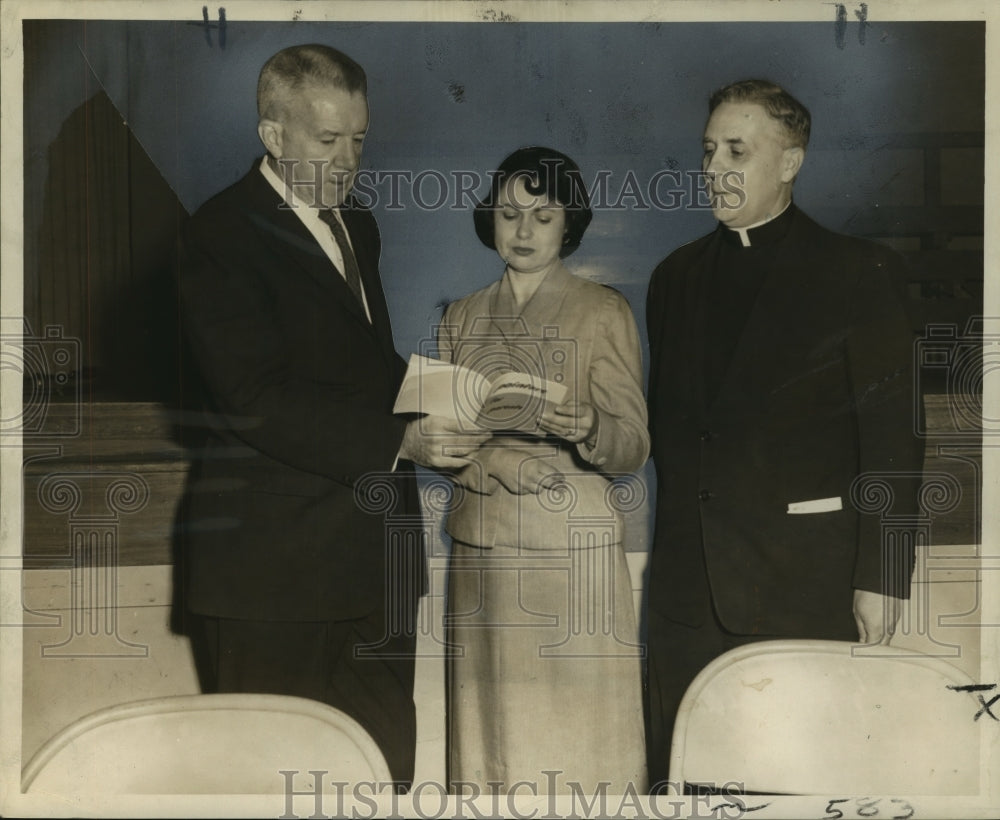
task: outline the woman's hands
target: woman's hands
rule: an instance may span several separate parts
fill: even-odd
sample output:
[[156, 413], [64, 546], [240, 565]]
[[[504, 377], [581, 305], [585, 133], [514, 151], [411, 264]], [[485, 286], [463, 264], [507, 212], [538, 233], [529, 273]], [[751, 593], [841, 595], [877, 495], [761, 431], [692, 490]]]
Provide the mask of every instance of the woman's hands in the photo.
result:
[[547, 489], [553, 489], [564, 481], [564, 476], [558, 469], [546, 460], [528, 451], [512, 448], [503, 448], [499, 458], [495, 458], [491, 463], [492, 468], [491, 473], [509, 492], [519, 495], [528, 494], [538, 494]]
[[593, 406], [589, 403], [576, 401], [569, 401], [557, 406], [547, 408], [540, 417], [539, 428], [548, 433], [574, 443], [585, 441], [592, 441], [596, 439], [598, 427], [598, 416]]
[[[564, 475], [551, 462], [534, 450], [508, 446], [481, 448], [492, 435], [486, 430], [478, 430], [472, 433], [442, 423], [436, 426], [432, 436], [419, 436], [418, 423], [412, 423], [400, 455], [424, 465], [447, 471], [458, 471], [477, 460], [481, 460], [482, 469], [498, 481], [510, 492], [516, 494], [537, 494], [556, 487], [565, 480]], [[547, 408], [538, 420], [538, 430], [573, 443], [585, 442], [590, 443], [596, 440], [600, 418], [594, 407], [587, 402], [571, 401]], [[420, 421], [426, 426], [428, 418]]]

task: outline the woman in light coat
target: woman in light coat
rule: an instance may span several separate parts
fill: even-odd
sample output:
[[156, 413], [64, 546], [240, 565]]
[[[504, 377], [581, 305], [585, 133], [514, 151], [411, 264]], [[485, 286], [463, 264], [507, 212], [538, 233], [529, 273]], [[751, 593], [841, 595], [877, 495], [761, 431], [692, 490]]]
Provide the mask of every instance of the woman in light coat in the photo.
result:
[[515, 151], [498, 167], [489, 196], [474, 212], [477, 235], [506, 263], [501, 277], [491, 285], [448, 306], [438, 338], [441, 358], [488, 375], [515, 370], [564, 386], [567, 393], [559, 405], [542, 405], [517, 430], [497, 432], [455, 477], [457, 488], [446, 526], [453, 542], [449, 573], [448, 632], [453, 654], [449, 666], [449, 781], [459, 790], [463, 782], [505, 791], [526, 780], [541, 793], [566, 793], [576, 784], [587, 795], [608, 781], [611, 794], [645, 790], [640, 654], [631, 587], [625, 559], [622, 507], [644, 494], [613, 479], [641, 468], [650, 451], [638, 332], [626, 298], [612, 288], [574, 276], [561, 261], [578, 247], [592, 214], [580, 171], [570, 158], [552, 149], [533, 147]]

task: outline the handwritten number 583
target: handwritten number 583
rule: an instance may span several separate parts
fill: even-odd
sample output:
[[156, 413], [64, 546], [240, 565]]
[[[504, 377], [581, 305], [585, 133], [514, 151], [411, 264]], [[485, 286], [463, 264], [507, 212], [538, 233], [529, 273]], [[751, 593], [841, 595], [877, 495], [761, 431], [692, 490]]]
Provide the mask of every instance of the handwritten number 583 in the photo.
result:
[[[878, 817], [879, 813], [878, 805], [881, 799], [859, 798], [856, 802], [855, 812], [859, 817], [866, 818]], [[905, 799], [891, 798], [890, 803], [896, 804], [895, 811], [891, 816], [891, 820], [909, 820], [914, 816], [915, 810]], [[843, 820], [844, 812], [835, 805], [849, 803], [849, 799], [833, 799], [828, 802], [826, 809], [826, 814], [823, 820]], [[903, 813], [895, 813], [896, 810]]]

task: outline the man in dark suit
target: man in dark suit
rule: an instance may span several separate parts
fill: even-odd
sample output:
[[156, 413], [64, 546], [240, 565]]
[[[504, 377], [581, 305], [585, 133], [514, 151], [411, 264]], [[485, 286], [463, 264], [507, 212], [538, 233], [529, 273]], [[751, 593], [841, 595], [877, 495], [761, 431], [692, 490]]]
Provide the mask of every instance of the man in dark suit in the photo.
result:
[[[395, 780], [404, 785], [412, 781], [416, 730], [413, 688], [416, 608], [424, 587], [423, 538], [411, 461], [438, 468], [465, 466], [459, 458], [486, 438], [449, 436], [447, 456], [437, 435], [451, 432], [447, 422], [431, 418], [409, 423], [391, 412], [405, 365], [395, 351], [378, 266], [381, 242], [373, 215], [350, 197], [369, 120], [364, 70], [346, 55], [323, 45], [284, 48], [264, 65], [258, 83], [259, 135], [268, 152], [242, 179], [203, 205], [185, 228], [178, 276], [185, 332], [206, 389], [214, 425], [192, 471], [183, 506], [182, 593], [199, 674], [204, 691], [277, 693], [308, 697], [337, 706], [359, 721], [382, 748]], [[409, 526], [409, 536], [389, 544], [385, 516]]]
[[654, 270], [646, 306], [651, 355], [648, 403], [658, 485], [654, 543], [648, 590], [647, 749], [650, 783], [666, 780], [674, 715], [687, 686], [708, 661], [739, 644], [771, 638], [821, 638], [870, 643], [888, 641], [908, 592], [913, 559], [912, 544], [883, 545], [879, 517], [860, 514], [851, 502], [852, 484], [863, 474], [893, 472], [894, 514], [914, 512], [923, 450], [913, 432], [913, 335], [902, 305], [903, 272], [900, 257], [878, 244], [832, 233], [816, 224], [792, 203], [792, 186], [804, 159], [810, 128], [809, 112], [781, 87], [752, 79], [728, 86], [713, 94], [704, 139], [703, 165], [719, 225], [714, 232], [675, 251]]

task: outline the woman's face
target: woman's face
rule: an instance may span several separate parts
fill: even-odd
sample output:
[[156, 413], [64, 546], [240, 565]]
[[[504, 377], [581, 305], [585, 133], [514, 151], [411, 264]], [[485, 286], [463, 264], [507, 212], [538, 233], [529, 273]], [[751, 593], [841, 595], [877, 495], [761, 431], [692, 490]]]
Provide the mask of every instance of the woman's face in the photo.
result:
[[512, 271], [528, 274], [546, 272], [558, 261], [564, 238], [566, 225], [566, 216], [564, 207], [556, 201], [545, 196], [539, 197], [527, 191], [525, 175], [518, 175], [507, 180], [499, 191], [497, 207], [494, 213], [494, 240], [498, 253]]

